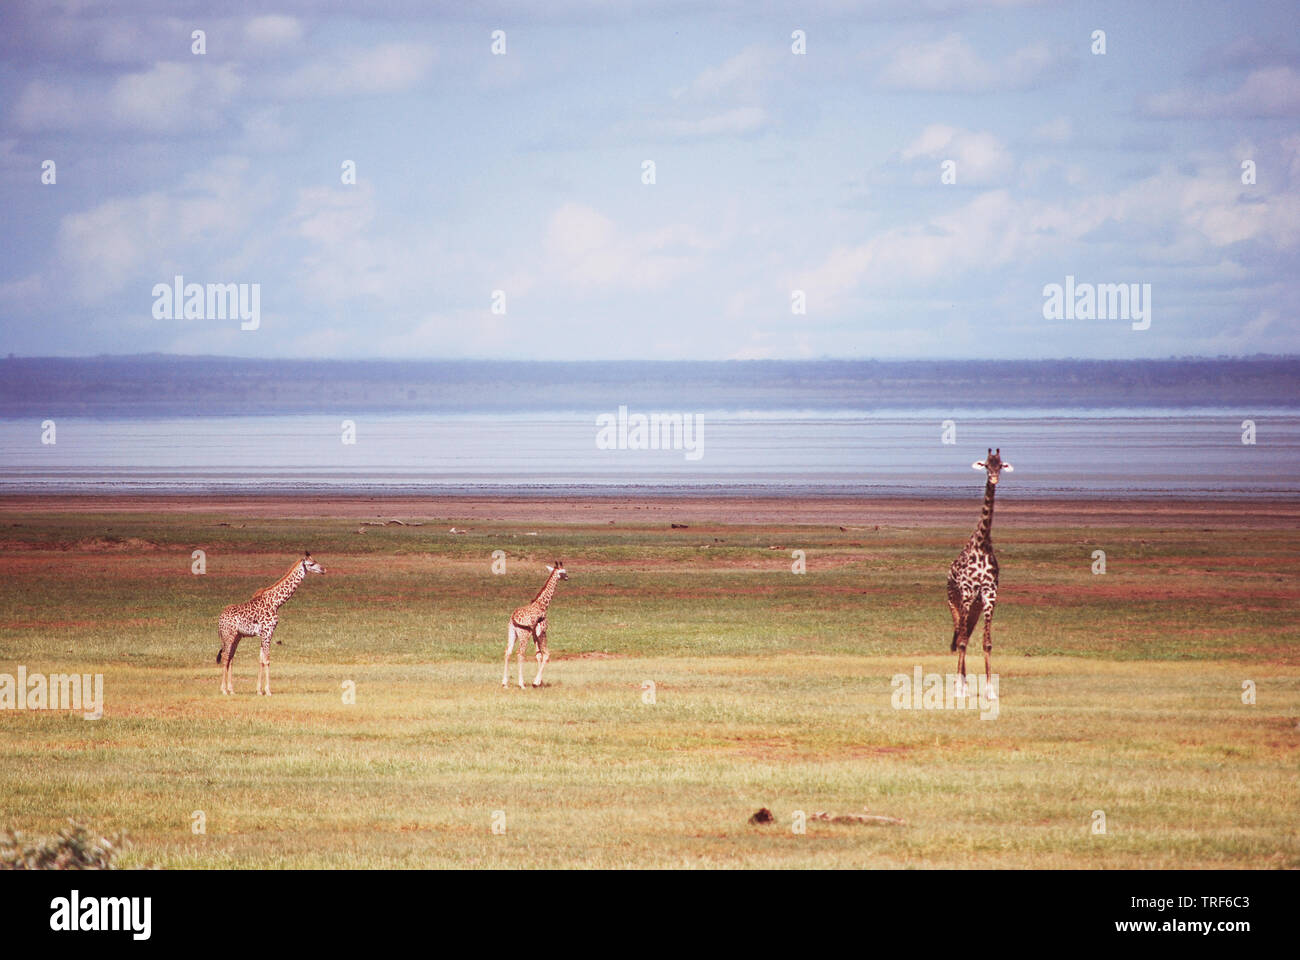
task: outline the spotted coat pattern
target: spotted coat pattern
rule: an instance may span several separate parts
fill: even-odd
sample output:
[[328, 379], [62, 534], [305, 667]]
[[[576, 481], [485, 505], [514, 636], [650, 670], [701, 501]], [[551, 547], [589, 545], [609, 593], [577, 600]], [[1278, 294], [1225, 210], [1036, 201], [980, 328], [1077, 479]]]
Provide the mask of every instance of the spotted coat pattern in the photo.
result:
[[986, 681], [991, 676], [991, 623], [997, 599], [998, 581], [998, 565], [991, 538], [996, 487], [1002, 470], [1013, 469], [1001, 460], [999, 451], [990, 450], [987, 459], [972, 465], [985, 470], [987, 474], [983, 507], [979, 524], [959, 555], [950, 567], [947, 584], [948, 601], [953, 620], [952, 650], [958, 652], [958, 676], [965, 677], [965, 655], [968, 642], [983, 617], [984, 623], [983, 648], [985, 653]]
[[232, 694], [231, 663], [240, 640], [245, 637], [257, 637], [260, 641], [258, 693], [270, 695], [269, 669], [270, 647], [274, 633], [279, 621], [279, 608], [290, 599], [308, 572], [324, 574], [326, 570], [306, 553], [274, 585], [257, 591], [249, 601], [228, 606], [221, 613], [218, 623], [218, 633], [221, 646], [217, 653], [217, 663], [222, 666], [222, 694]]
[[524, 688], [523, 669], [523, 658], [530, 639], [534, 641], [535, 657], [539, 667], [532, 686], [540, 686], [543, 670], [549, 659], [547, 640], [547, 610], [559, 581], [568, 579], [562, 560], [549, 567], [548, 578], [539, 592], [529, 604], [516, 608], [509, 620], [502, 686], [508, 686], [509, 658], [518, 640], [518, 681], [520, 688]]

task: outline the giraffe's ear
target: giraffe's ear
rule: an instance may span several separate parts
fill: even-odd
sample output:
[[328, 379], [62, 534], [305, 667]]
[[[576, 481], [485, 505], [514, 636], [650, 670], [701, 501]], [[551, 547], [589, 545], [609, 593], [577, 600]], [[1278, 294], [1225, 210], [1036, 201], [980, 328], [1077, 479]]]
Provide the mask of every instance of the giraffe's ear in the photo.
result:
[[1003, 463], [1002, 470], [1009, 472], [1014, 472], [1014, 468], [1011, 464], [1007, 463]]
[[972, 469], [986, 469], [986, 461], [977, 461], [972, 464]]

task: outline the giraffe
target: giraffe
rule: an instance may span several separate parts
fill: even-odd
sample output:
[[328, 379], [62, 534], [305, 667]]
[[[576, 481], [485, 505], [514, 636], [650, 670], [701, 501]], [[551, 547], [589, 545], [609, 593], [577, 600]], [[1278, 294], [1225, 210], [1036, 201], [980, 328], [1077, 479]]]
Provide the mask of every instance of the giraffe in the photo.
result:
[[982, 514], [978, 526], [950, 568], [947, 584], [948, 601], [953, 619], [953, 634], [951, 650], [958, 652], [958, 690], [964, 697], [966, 689], [965, 661], [967, 644], [982, 615], [984, 620], [983, 646], [988, 687], [992, 697], [990, 658], [992, 645], [991, 622], [997, 597], [998, 566], [991, 539], [991, 531], [996, 487], [1001, 471], [1014, 472], [1012, 465], [1001, 460], [999, 449], [988, 449], [986, 460], [973, 463], [972, 468], [985, 470], [987, 476]]
[[552, 565], [548, 565], [548, 577], [540, 591], [529, 604], [518, 608], [512, 613], [509, 621], [502, 682], [503, 688], [508, 686], [509, 664], [510, 655], [518, 637], [518, 662], [519, 688], [524, 689], [523, 659], [530, 635], [535, 643], [535, 655], [538, 667], [533, 686], [538, 688], [541, 684], [543, 670], [549, 659], [546, 635], [547, 625], [546, 621], [547, 609], [559, 581], [568, 579], [563, 562], [558, 560]]
[[[260, 652], [257, 693], [271, 695], [269, 676], [269, 659], [271, 640], [279, 621], [278, 610], [294, 593], [308, 572], [324, 575], [326, 570], [306, 552], [274, 585], [258, 590], [248, 602], [229, 605], [221, 613], [218, 624], [218, 633], [221, 645], [217, 653], [217, 663], [222, 666], [221, 694], [233, 694], [233, 683], [231, 677], [231, 663], [239, 642], [244, 637], [260, 637]], [[265, 676], [265, 692], [262, 684]]]

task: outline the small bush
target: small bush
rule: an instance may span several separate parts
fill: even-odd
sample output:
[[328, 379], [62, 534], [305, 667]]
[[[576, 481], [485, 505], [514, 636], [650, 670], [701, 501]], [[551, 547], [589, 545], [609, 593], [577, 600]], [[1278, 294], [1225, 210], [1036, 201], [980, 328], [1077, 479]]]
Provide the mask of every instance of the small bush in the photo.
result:
[[28, 839], [17, 831], [0, 835], [0, 869], [11, 870], [38, 869], [65, 870], [106, 870], [117, 869], [113, 862], [127, 844], [122, 833], [109, 837], [98, 836], [76, 821], [71, 821], [53, 838]]

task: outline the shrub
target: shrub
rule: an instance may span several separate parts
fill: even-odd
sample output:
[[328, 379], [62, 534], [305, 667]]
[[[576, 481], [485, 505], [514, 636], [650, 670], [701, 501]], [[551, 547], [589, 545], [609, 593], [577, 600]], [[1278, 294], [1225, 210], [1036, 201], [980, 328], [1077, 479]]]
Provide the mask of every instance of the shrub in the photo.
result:
[[35, 869], [71, 870], [117, 869], [113, 862], [127, 844], [124, 835], [116, 834], [111, 837], [98, 836], [81, 823], [70, 819], [69, 826], [63, 828], [55, 837], [29, 839], [17, 831], [0, 835], [0, 869], [14, 870]]

